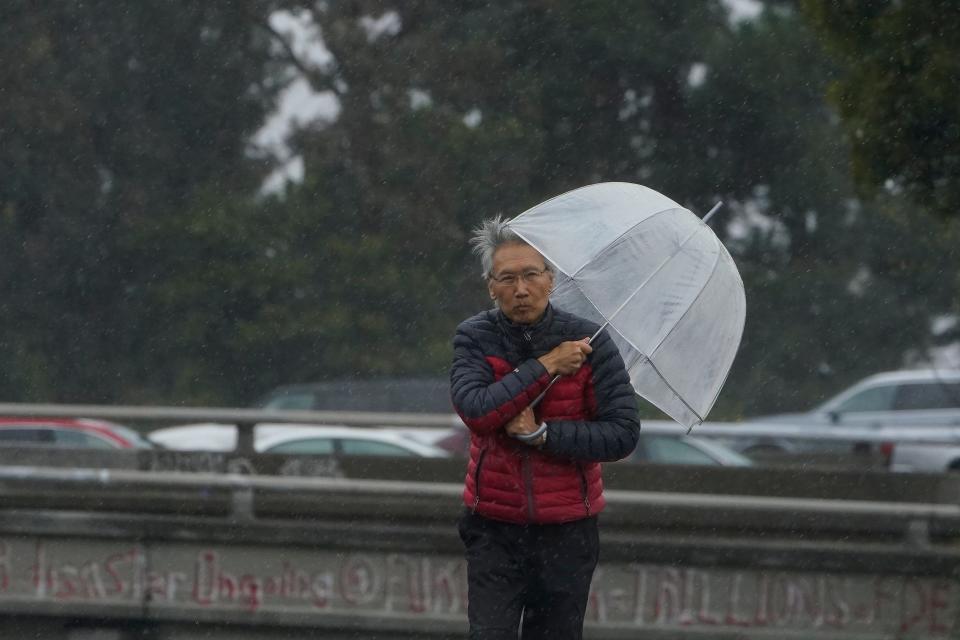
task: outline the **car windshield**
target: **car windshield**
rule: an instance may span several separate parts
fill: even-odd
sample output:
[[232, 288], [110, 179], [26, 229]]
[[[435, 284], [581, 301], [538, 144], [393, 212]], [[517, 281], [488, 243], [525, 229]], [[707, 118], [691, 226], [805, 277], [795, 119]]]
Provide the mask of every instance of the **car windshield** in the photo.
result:
[[834, 400], [829, 401], [823, 405], [821, 410], [839, 412], [887, 411], [892, 409], [897, 389], [897, 385], [885, 385], [865, 389], [848, 397], [844, 400], [838, 402]]
[[705, 465], [717, 464], [717, 462], [708, 455], [687, 443], [677, 438], [662, 436], [645, 437], [644, 444], [647, 462], [666, 464], [682, 464]]
[[717, 442], [707, 439], [696, 439], [697, 445], [702, 451], [707, 452], [719, 463], [726, 466], [750, 466], [754, 464], [751, 459], [732, 449]]
[[341, 441], [342, 450], [345, 455], [367, 455], [408, 457], [414, 455], [413, 452], [394, 444], [369, 440], [349, 439], [345, 439]]
[[284, 454], [300, 454], [323, 455], [332, 455], [334, 452], [334, 440], [329, 438], [307, 438], [303, 439], [294, 440], [279, 444], [270, 448], [266, 449], [265, 453]]

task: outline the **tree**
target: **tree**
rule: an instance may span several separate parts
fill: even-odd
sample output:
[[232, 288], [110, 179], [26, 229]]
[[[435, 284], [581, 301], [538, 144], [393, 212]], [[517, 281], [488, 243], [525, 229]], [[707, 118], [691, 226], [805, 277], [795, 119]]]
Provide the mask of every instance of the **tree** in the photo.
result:
[[[748, 291], [748, 325], [743, 347], [713, 418], [803, 407], [868, 372], [898, 366], [929, 339], [929, 318], [949, 304], [936, 271], [956, 273], [947, 234], [913, 216], [902, 193], [867, 202], [856, 199], [847, 164], [848, 144], [823, 92], [839, 73], [791, 2], [774, 2], [754, 21], [731, 26], [721, 2], [467, 2], [411, 1], [174, 3], [152, 0], [121, 9], [96, 0], [39, 9], [18, 0], [0, 9], [0, 85], [18, 88], [0, 95], [0, 253], [0, 394], [10, 399], [243, 404], [278, 383], [385, 374], [444, 374], [450, 359], [450, 337], [457, 321], [489, 304], [466, 242], [471, 226], [497, 212], [511, 216], [557, 193], [602, 179], [645, 183], [702, 213], [720, 198], [729, 204], [715, 225], [736, 258]], [[334, 123], [304, 126], [290, 142], [304, 160], [305, 178], [274, 198], [256, 195], [268, 166], [248, 145], [293, 69], [308, 75], [316, 88], [335, 92], [342, 108]], [[313, 18], [335, 59], [318, 69], [295, 59], [266, 21], [280, 6]]]
[[[263, 120], [279, 84], [267, 70], [272, 63], [268, 37], [249, 14], [267, 10], [268, 3], [251, 0], [220, 5], [201, 2], [172, 3], [153, 0], [122, 7], [102, 0], [44, 5], [18, 0], [4, 4], [0, 18], [0, 83], [6, 89], [0, 100], [0, 171], [4, 177], [0, 189], [3, 295], [0, 299], [0, 395], [20, 399], [107, 401], [122, 396], [125, 388], [141, 384], [129, 378], [148, 337], [167, 320], [143, 313], [140, 296], [156, 276], [136, 237], [186, 206], [198, 189], [247, 190], [264, 168], [246, 156], [247, 137]], [[176, 243], [162, 250], [176, 251]]]
[[[689, 117], [674, 96], [683, 95], [689, 66], [699, 58], [677, 37], [654, 58], [637, 42], [652, 41], [659, 30], [698, 37], [724, 25], [724, 15], [717, 2], [690, 9], [663, 2], [614, 9], [606, 2], [524, 3], [346, 3], [303, 6], [319, 26], [336, 63], [313, 74], [316, 87], [337, 89], [342, 108], [337, 121], [325, 129], [304, 131], [296, 144], [305, 158], [306, 180], [291, 192], [296, 201], [322, 196], [337, 213], [334, 234], [361, 239], [378, 249], [368, 280], [399, 270], [398, 293], [386, 299], [370, 287], [355, 287], [337, 302], [349, 317], [383, 316], [384, 332], [364, 339], [383, 355], [380, 364], [362, 367], [362, 373], [397, 373], [414, 361], [425, 372], [444, 372], [449, 363], [449, 339], [458, 320], [488, 305], [473, 259], [466, 250], [469, 229], [483, 218], [500, 212], [511, 216], [553, 194], [600, 179], [638, 179], [653, 166], [678, 165], [695, 152], [667, 142]], [[321, 375], [333, 377], [352, 373], [359, 362], [348, 368], [331, 359]], [[396, 27], [377, 34], [369, 33], [363, 17], [383, 19]], [[664, 158], [656, 163], [637, 163], [636, 158], [657, 148]], [[336, 270], [326, 259], [328, 278]]]
[[[600, 179], [644, 182], [702, 211], [720, 197], [733, 205], [729, 216], [742, 227], [752, 211], [769, 230], [756, 226], [729, 238], [748, 287], [748, 335], [717, 415], [732, 416], [804, 406], [867, 372], [900, 366], [907, 347], [925, 343], [932, 306], [917, 305], [909, 288], [917, 272], [874, 252], [876, 244], [911, 239], [917, 230], [901, 224], [879, 222], [855, 198], [846, 163], [847, 147], [823, 94], [837, 69], [820, 50], [815, 36], [789, 3], [776, 3], [756, 21], [731, 28], [719, 3], [638, 3], [626, 6], [599, 2], [445, 4], [425, 1], [349, 3], [310, 8], [336, 61], [316, 82], [319, 87], [340, 87], [341, 116], [332, 126], [300, 137], [308, 178], [302, 189], [327, 197], [345, 218], [340, 227], [358, 236], [385, 238], [384, 264], [422, 256], [407, 274], [416, 283], [421, 264], [442, 275], [438, 294], [454, 300], [427, 300], [428, 307], [390, 310], [400, 323], [415, 322], [425, 311], [435, 322], [415, 334], [429, 336], [430, 353], [443, 355], [433, 336], [450, 334], [456, 321], [484, 304], [464, 245], [468, 228], [493, 212], [513, 215], [551, 195]], [[393, 26], [375, 35], [365, 28], [364, 15]], [[343, 302], [356, 312], [370, 306], [357, 298]]]
[[957, 216], [960, 209], [960, 105], [955, 92], [956, 77], [960, 76], [960, 17], [954, 4], [940, 0], [845, 2], [821, 2], [807, 0], [802, 3], [805, 12], [843, 64], [846, 73], [832, 85], [829, 96], [838, 109], [851, 140], [855, 175], [866, 188], [902, 191], [910, 200], [947, 216]]

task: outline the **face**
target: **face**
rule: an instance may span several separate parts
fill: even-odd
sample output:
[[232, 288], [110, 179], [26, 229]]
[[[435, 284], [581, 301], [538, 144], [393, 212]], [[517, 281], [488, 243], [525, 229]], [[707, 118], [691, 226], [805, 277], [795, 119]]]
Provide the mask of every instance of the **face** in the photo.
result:
[[[509, 243], [500, 246], [493, 254], [491, 277], [488, 278], [488, 289], [491, 297], [510, 320], [520, 324], [531, 324], [539, 320], [545, 311], [553, 284], [553, 272], [545, 271], [546, 263], [541, 254], [529, 245], [518, 243]], [[509, 282], [497, 282], [505, 278]]]

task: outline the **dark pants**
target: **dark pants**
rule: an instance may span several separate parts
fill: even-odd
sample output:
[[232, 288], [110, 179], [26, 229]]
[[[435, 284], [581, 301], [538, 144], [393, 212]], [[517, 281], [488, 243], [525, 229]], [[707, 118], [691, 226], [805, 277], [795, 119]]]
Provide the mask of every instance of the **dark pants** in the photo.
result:
[[522, 616], [522, 640], [580, 640], [591, 579], [598, 561], [599, 547], [597, 520], [593, 517], [563, 524], [519, 525], [491, 520], [468, 512], [459, 521], [459, 532], [465, 546], [468, 572], [468, 614], [470, 625], [470, 640], [516, 640]]

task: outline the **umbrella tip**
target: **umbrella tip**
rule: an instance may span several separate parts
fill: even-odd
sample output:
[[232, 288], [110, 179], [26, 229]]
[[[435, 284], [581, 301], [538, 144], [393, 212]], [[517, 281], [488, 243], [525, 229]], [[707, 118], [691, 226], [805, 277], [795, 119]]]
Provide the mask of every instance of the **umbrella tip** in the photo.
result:
[[723, 201], [718, 201], [709, 211], [702, 219], [702, 223], [707, 223], [712, 216], [720, 209], [723, 204]]

